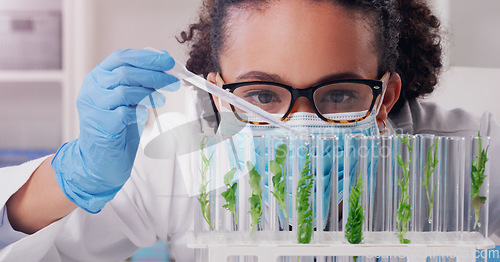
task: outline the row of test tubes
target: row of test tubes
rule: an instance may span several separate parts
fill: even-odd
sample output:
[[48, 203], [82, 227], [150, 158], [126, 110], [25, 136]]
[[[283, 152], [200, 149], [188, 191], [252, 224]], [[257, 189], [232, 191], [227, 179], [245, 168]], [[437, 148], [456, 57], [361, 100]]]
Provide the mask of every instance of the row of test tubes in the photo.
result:
[[488, 233], [489, 162], [486, 161], [489, 137], [452, 137], [428, 135], [400, 135], [380, 136], [346, 135], [342, 138], [333, 134], [317, 135], [254, 135], [240, 137], [202, 136], [195, 168], [199, 174], [195, 179], [199, 192], [195, 218], [194, 235], [201, 241], [228, 243], [282, 243], [305, 244], [339, 243], [344, 244], [389, 244], [467, 243], [487, 239]]
[[[468, 240], [467, 236], [487, 238], [488, 231], [489, 162], [483, 162], [484, 173], [475, 170], [481, 163], [481, 156], [485, 157], [489, 143], [489, 137], [452, 137], [428, 135], [396, 135], [384, 137], [347, 136], [345, 145], [350, 151], [346, 152], [345, 171], [350, 179], [344, 180], [344, 188], [354, 188], [358, 175], [363, 182], [360, 200], [364, 209], [363, 230], [370, 232], [397, 232], [407, 231], [410, 243], [442, 243]], [[482, 181], [472, 181], [474, 176], [483, 175]], [[351, 190], [344, 190], [344, 199], [348, 198]], [[349, 215], [349, 205], [344, 205], [344, 213]], [[418, 234], [421, 232], [432, 232], [448, 234]], [[463, 232], [475, 232], [478, 234], [464, 235]], [[407, 211], [400, 206], [406, 205]], [[343, 220], [344, 229], [347, 220]], [[402, 218], [407, 214], [407, 219]]]

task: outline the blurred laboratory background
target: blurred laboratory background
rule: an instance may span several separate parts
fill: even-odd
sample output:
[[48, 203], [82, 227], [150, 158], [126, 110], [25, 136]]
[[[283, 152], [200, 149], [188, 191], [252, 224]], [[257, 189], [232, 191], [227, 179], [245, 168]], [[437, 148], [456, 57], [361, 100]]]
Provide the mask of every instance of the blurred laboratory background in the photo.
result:
[[[63, 142], [76, 138], [78, 134], [78, 117], [75, 104], [77, 94], [84, 76], [97, 64], [116, 49], [152, 47], [165, 50], [180, 61], [185, 62], [187, 58], [187, 47], [178, 43], [176, 38], [196, 17], [203, 0], [6, 0], [1, 0], [0, 5], [0, 166], [14, 165], [55, 151]], [[428, 0], [442, 20], [445, 33], [444, 37], [446, 64], [439, 87], [428, 99], [439, 103], [446, 108], [462, 107], [480, 116], [484, 111], [492, 111], [500, 120], [500, 107], [498, 103], [500, 95], [500, 6], [499, 0]], [[183, 101], [175, 98], [183, 93], [179, 92], [167, 98], [167, 103], [173, 110]]]
[[78, 134], [78, 116], [75, 103], [80, 86], [85, 75], [115, 49], [154, 47], [168, 51], [182, 62], [186, 60], [186, 48], [178, 43], [175, 37], [194, 19], [201, 4], [201, 0], [145, 0], [1, 0], [0, 5], [0, 167], [11, 165], [54, 152], [64, 142], [76, 138]]

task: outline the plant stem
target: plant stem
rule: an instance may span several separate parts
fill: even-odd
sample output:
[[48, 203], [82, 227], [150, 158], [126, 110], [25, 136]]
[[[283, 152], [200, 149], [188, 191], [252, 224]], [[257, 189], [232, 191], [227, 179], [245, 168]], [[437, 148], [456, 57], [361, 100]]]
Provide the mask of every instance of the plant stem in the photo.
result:
[[276, 150], [275, 159], [270, 161], [269, 169], [274, 175], [272, 179], [274, 189], [275, 190], [271, 192], [277, 200], [285, 218], [288, 218], [287, 210], [286, 205], [286, 191], [285, 193], [286, 185], [286, 176], [285, 169], [287, 153], [287, 148], [286, 144], [281, 144]]
[[429, 214], [428, 221], [430, 224], [433, 211], [433, 208], [435, 191], [437, 184], [438, 183], [435, 183], [431, 192], [429, 187], [430, 185], [432, 176], [439, 161], [437, 159], [437, 137], [435, 142], [430, 148], [427, 155], [427, 162], [425, 166], [424, 165], [423, 176], [424, 178], [421, 185], [425, 186], [426, 193], [429, 206]]
[[260, 220], [262, 215], [262, 189], [260, 184], [261, 178], [260, 174], [258, 173], [253, 164], [249, 161], [247, 161], [247, 167], [249, 171], [250, 176], [249, 181], [252, 192], [252, 196], [248, 199], [250, 203], [250, 209], [249, 214], [250, 212], [252, 222], [251, 223], [251, 227], [252, 227], [250, 236], [252, 236], [256, 225], [260, 224]]
[[211, 231], [213, 228], [211, 221], [210, 214], [210, 206], [208, 189], [209, 181], [207, 178], [207, 175], [213, 154], [208, 158], [206, 157], [204, 151], [207, 143], [208, 137], [203, 137], [200, 143], [201, 155], [202, 160], [200, 169], [201, 177], [201, 181], [199, 190], [200, 196], [199, 194], [198, 200], [201, 206], [202, 215], [205, 220], [210, 227]]
[[489, 144], [486, 149], [482, 150], [482, 144], [480, 132], [478, 132], [478, 152], [473, 161], [471, 169], [471, 192], [472, 206], [474, 210], [475, 215], [474, 230], [478, 223], [480, 215], [480, 210], [483, 205], [487, 199], [485, 196], [480, 196], [480, 189], [484, 182], [486, 175], [484, 175], [486, 162], [488, 161], [487, 152], [488, 154]]
[[401, 141], [408, 149], [409, 159], [406, 163], [403, 161], [401, 153], [397, 153], [397, 161], [401, 168], [403, 173], [403, 179], [401, 180], [398, 175], [397, 179], [397, 183], [401, 189], [401, 195], [399, 201], [399, 206], [397, 212], [396, 220], [399, 232], [394, 234], [398, 237], [401, 244], [407, 244], [412, 242], [404, 237], [407, 231], [407, 223], [411, 216], [411, 206], [409, 203], [410, 197], [408, 191], [410, 182], [409, 179], [410, 167], [411, 165], [413, 148], [410, 144], [411, 140], [410, 135], [403, 137], [396, 133], [396, 134]]
[[[349, 212], [346, 224], [345, 236], [349, 243], [354, 244], [358, 244], [362, 242], [363, 238], [362, 226], [364, 219], [363, 209], [363, 205], [360, 201], [363, 185], [362, 174], [360, 173], [358, 177], [357, 181], [355, 185], [351, 186], [351, 190], [349, 194], [348, 205], [349, 203]], [[357, 260], [357, 256], [353, 256], [353, 261]]]
[[314, 181], [314, 175], [311, 171], [310, 164], [310, 155], [307, 151], [305, 162], [302, 171], [301, 171], [299, 180], [297, 184], [297, 193], [296, 198], [297, 212], [298, 216], [297, 218], [298, 222], [297, 237], [298, 243], [306, 244], [310, 243], [312, 236], [314, 227], [313, 222], [313, 210], [310, 201], [310, 195], [311, 197]]

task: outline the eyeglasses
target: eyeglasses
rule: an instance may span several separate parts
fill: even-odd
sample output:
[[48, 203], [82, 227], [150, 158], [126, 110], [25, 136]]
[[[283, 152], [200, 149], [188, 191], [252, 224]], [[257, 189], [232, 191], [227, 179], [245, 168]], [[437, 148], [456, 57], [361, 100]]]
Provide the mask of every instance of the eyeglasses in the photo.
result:
[[[217, 77], [217, 84], [226, 90], [254, 105], [259, 107], [269, 113], [277, 115], [282, 121], [286, 121], [291, 111], [296, 100], [300, 97], [305, 97], [310, 101], [315, 112], [322, 120], [333, 123], [348, 123], [357, 122], [367, 118], [376, 106], [377, 111], [386, 86], [386, 82], [390, 75], [387, 71], [380, 80], [362, 79], [352, 79], [331, 81], [312, 86], [308, 88], [302, 89], [295, 88], [284, 84], [265, 81], [254, 81], [231, 83], [225, 84], [218, 72]], [[249, 120], [245, 112], [231, 105], [231, 109], [239, 120], [248, 123], [260, 125], [265, 125], [269, 123], [258, 120], [254, 121]]]

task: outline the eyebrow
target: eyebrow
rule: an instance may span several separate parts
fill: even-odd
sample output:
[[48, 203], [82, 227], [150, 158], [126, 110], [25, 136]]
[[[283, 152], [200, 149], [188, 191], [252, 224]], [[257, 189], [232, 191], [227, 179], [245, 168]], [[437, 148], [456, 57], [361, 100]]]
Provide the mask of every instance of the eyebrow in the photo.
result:
[[242, 81], [252, 79], [256, 79], [260, 81], [266, 81], [283, 83], [282, 79], [279, 75], [275, 74], [271, 74], [259, 71], [251, 71], [240, 75], [235, 79], [238, 81]]
[[[254, 80], [273, 82], [280, 83], [286, 83], [279, 75], [275, 74], [271, 74], [259, 71], [252, 71], [239, 75], [236, 79], [236, 81], [247, 81], [251, 79]], [[351, 79], [363, 79], [362, 75], [352, 72], [343, 72], [339, 73], [336, 73], [325, 76], [316, 81], [315, 85], [331, 81]]]
[[319, 79], [316, 83], [317, 84], [325, 83], [325, 82], [341, 80], [354, 79], [364, 79], [362, 78], [364, 77], [359, 74], [352, 72], [342, 72], [340, 73], [336, 73], [325, 76]]

